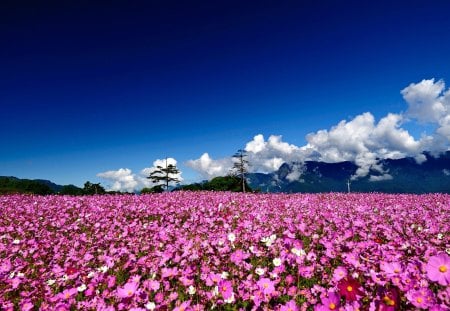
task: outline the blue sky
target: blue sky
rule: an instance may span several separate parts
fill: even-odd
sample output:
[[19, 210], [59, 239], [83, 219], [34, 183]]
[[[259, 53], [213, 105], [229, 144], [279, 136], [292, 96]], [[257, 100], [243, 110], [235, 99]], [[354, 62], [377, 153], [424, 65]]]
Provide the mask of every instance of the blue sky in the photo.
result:
[[[192, 163], [207, 152], [212, 161], [226, 163], [229, 156], [262, 134], [267, 143], [270, 135], [282, 135], [281, 141], [300, 148], [309, 142], [305, 135], [336, 126], [342, 119], [348, 122], [369, 111], [376, 123], [389, 113], [402, 114], [401, 127], [418, 141], [425, 130], [429, 134], [443, 125], [445, 115], [423, 121], [410, 109], [415, 97], [406, 102], [400, 92], [414, 82], [419, 89], [426, 78], [434, 86], [441, 80], [450, 81], [450, 26], [448, 1], [337, 1], [142, 1], [87, 2], [19, 5], [9, 1], [0, 3], [0, 103], [1, 107], [0, 140], [0, 175], [49, 179], [57, 183], [81, 185], [88, 180], [110, 185], [115, 179], [102, 179], [97, 174], [124, 168], [130, 176], [152, 166], [154, 161], [166, 157], [175, 157], [186, 182], [213, 176]], [[267, 152], [266, 160], [282, 156]], [[440, 147], [445, 149], [448, 142], [441, 138]], [[445, 84], [438, 93], [445, 99]], [[332, 156], [323, 155], [320, 160], [330, 160]], [[409, 148], [403, 155], [415, 155]]]

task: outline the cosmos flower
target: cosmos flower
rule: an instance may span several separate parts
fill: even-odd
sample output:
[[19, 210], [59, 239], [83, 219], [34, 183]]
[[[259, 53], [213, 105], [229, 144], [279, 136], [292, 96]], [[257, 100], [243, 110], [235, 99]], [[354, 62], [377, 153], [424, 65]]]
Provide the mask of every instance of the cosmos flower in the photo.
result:
[[340, 297], [337, 293], [333, 292], [328, 292], [327, 295], [328, 296], [321, 299], [322, 304], [319, 309], [320, 310], [326, 311], [331, 310], [338, 310], [340, 306]]
[[285, 304], [280, 307], [280, 311], [297, 311], [299, 310], [297, 306], [295, 301], [294, 300], [290, 300]]
[[261, 278], [257, 283], [257, 284], [259, 288], [265, 295], [269, 295], [273, 293], [275, 291], [274, 282], [267, 278]]
[[136, 292], [138, 288], [138, 284], [133, 282], [128, 282], [122, 287], [118, 288], [117, 292], [117, 296], [120, 298], [129, 298], [133, 296]]
[[218, 285], [218, 290], [220, 295], [225, 299], [230, 299], [233, 294], [233, 287], [231, 282], [227, 280], [221, 280]]
[[441, 285], [446, 286], [450, 284], [450, 256], [442, 252], [441, 254], [431, 257], [428, 262], [426, 266], [426, 270], [428, 278], [432, 281], [436, 282]]
[[394, 311], [399, 310], [400, 306], [400, 296], [398, 288], [394, 287], [389, 288], [391, 289], [383, 289], [380, 294], [381, 300], [379, 304], [378, 310], [381, 311]]
[[363, 294], [361, 286], [361, 284], [356, 280], [351, 277], [346, 277], [339, 282], [337, 286], [339, 290], [339, 294], [344, 297], [347, 301], [355, 301], [359, 299]]

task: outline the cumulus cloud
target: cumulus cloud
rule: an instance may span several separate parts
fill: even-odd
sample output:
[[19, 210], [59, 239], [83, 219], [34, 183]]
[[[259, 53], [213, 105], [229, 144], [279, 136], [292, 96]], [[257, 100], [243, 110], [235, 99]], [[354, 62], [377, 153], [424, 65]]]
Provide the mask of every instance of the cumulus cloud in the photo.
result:
[[204, 153], [199, 159], [193, 160], [189, 160], [186, 164], [190, 167], [197, 171], [201, 174], [203, 178], [210, 179], [219, 176], [223, 176], [228, 174], [231, 169], [233, 165], [232, 158], [227, 158], [215, 160], [211, 159], [208, 153]]
[[[152, 172], [156, 170], [158, 166], [162, 167], [166, 167], [166, 159], [158, 159], [153, 162], [152, 167], [145, 168], [141, 170], [140, 174], [134, 174], [131, 169], [125, 168], [121, 168], [117, 170], [113, 170], [100, 173], [96, 175], [110, 183], [107, 187], [106, 187], [108, 191], [122, 191], [131, 192], [138, 191], [145, 187], [151, 187], [157, 185], [147, 178]], [[176, 166], [177, 162], [174, 158], [167, 158], [167, 165], [171, 164]], [[172, 174], [171, 177], [175, 177], [182, 181], [181, 172], [177, 174]]]
[[406, 115], [423, 123], [427, 123], [436, 126], [436, 130], [432, 138], [428, 142], [428, 150], [434, 153], [437, 153], [448, 150], [450, 138], [450, 89], [445, 90], [445, 84], [443, 80], [435, 81], [435, 79], [423, 80], [417, 84], [413, 83], [401, 91], [402, 96], [408, 104], [408, 108]]
[[[255, 135], [252, 140], [247, 143], [245, 148], [247, 152], [251, 172], [272, 172], [276, 170], [284, 163], [302, 163], [307, 160], [314, 160], [332, 163], [344, 161], [353, 161], [358, 167], [353, 179], [367, 176], [373, 170], [376, 174], [368, 177], [372, 181], [386, 180], [393, 178], [383, 168], [380, 163], [380, 159], [397, 159], [407, 157], [414, 157], [417, 163], [423, 163], [427, 158], [421, 153], [428, 150], [435, 154], [449, 150], [450, 134], [450, 89], [445, 90], [445, 83], [441, 80], [429, 79], [417, 83], [413, 83], [401, 90], [401, 94], [408, 106], [405, 113], [389, 113], [377, 121], [370, 111], [363, 113], [350, 120], [343, 120], [329, 129], [321, 129], [306, 136], [307, 144], [301, 147], [283, 141], [282, 136], [272, 135], [266, 140], [262, 134]], [[205, 177], [221, 175], [231, 167], [231, 158], [214, 160], [206, 152], [199, 159], [189, 161], [188, 165], [198, 171]], [[402, 126], [408, 122], [413, 122], [418, 125], [425, 124], [430, 124], [435, 127], [435, 131], [427, 135], [423, 134], [420, 138], [415, 138]], [[300, 166], [290, 173], [289, 180], [295, 180], [301, 177], [302, 171]]]

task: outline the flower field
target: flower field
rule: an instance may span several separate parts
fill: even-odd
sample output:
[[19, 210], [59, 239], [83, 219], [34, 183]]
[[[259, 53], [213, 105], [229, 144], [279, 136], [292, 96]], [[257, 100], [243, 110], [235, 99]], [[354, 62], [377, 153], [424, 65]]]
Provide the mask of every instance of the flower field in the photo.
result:
[[137, 196], [132, 195], [72, 197], [68, 196], [27, 196], [13, 195], [0, 197], [0, 304], [4, 310], [278, 310], [450, 310], [450, 195], [321, 194], [315, 195], [209, 193], [179, 192]]

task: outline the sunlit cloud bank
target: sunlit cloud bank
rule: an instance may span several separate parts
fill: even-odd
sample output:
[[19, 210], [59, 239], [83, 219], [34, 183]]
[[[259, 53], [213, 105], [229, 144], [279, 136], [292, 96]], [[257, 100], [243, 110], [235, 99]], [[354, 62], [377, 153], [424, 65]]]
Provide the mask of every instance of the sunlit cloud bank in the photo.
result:
[[[370, 180], [375, 181], [392, 179], [391, 175], [385, 171], [380, 163], [379, 159], [397, 159], [407, 157], [414, 157], [419, 164], [426, 160], [422, 152], [429, 151], [436, 155], [449, 149], [450, 135], [450, 90], [445, 88], [445, 83], [441, 80], [429, 79], [417, 83], [413, 83], [400, 91], [407, 105], [407, 110], [403, 113], [389, 113], [377, 121], [371, 112], [365, 112], [349, 120], [343, 120], [329, 129], [321, 129], [306, 136], [307, 145], [303, 146], [296, 146], [282, 140], [282, 136], [272, 135], [266, 140], [262, 134], [258, 134], [250, 141], [246, 143], [245, 148], [248, 154], [248, 159], [251, 165], [248, 169], [252, 172], [272, 172], [276, 170], [284, 163], [296, 163], [296, 169], [288, 176], [291, 181], [299, 178], [302, 172], [301, 163], [308, 160], [313, 160], [331, 163], [346, 161], [353, 161], [358, 167], [353, 179], [367, 176], [371, 170], [377, 172], [377, 176], [369, 176]], [[205, 152], [199, 159], [187, 161], [187, 165], [194, 169], [204, 178], [210, 178], [226, 174], [232, 167], [232, 158], [213, 159]], [[431, 134], [414, 137], [402, 126], [408, 122], [418, 126], [428, 124], [435, 127], [435, 131]]]
[[[104, 172], [97, 174], [97, 176], [107, 181], [106, 187], [108, 191], [123, 191], [132, 192], [141, 189], [145, 187], [152, 187], [157, 185], [147, 178], [152, 172], [156, 170], [158, 166], [166, 167], [166, 159], [158, 159], [153, 162], [153, 167], [145, 168], [141, 170], [139, 174], [134, 174], [131, 169], [125, 168], [121, 168], [117, 170], [113, 170]], [[177, 161], [173, 158], [167, 158], [167, 165], [177, 165]], [[180, 182], [183, 181], [181, 170], [178, 174], [169, 175], [172, 177], [178, 178]]]

